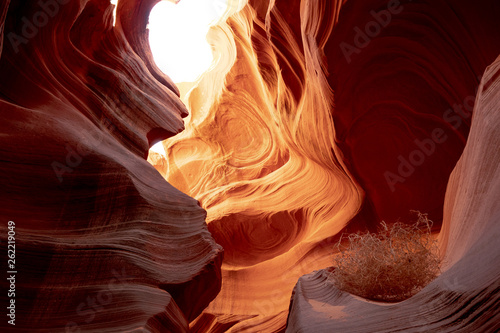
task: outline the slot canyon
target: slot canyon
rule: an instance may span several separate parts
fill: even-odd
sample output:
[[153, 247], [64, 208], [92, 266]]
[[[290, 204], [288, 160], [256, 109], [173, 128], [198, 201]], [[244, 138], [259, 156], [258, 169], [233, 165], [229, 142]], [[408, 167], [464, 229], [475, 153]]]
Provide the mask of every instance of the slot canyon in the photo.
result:
[[[500, 331], [500, 17], [499, 0], [229, 0], [221, 18], [211, 26], [206, 37], [214, 57], [209, 69], [191, 82], [174, 82], [156, 63], [149, 42], [149, 14], [161, 0], [119, 0], [115, 6], [108, 0], [1, 0], [0, 5], [0, 202], [0, 230], [2, 267], [0, 331], [52, 333], [272, 332], [433, 332], [492, 333]], [[441, 264], [438, 276], [414, 295], [399, 302], [373, 301], [337, 288], [330, 277], [337, 244], [345, 234], [377, 231], [382, 221], [411, 223], [415, 210], [432, 219], [432, 236], [437, 242]], [[165, 154], [149, 149], [159, 143]], [[176, 53], [176, 45], [166, 45], [168, 52]]]

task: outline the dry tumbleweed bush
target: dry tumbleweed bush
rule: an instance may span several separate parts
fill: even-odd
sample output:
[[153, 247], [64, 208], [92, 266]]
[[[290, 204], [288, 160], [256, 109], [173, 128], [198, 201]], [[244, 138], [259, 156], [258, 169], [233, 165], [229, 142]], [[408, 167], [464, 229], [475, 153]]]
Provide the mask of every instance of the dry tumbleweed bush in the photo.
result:
[[406, 225], [402, 223], [396, 223], [389, 227], [382, 221], [382, 227], [379, 233], [349, 234], [347, 248], [342, 246], [342, 236], [337, 246], [340, 252], [334, 259], [334, 268], [331, 274], [332, 281], [339, 289], [368, 299], [382, 301], [401, 301], [412, 296], [434, 279], [438, 275], [440, 262], [436, 240], [432, 239], [431, 232], [432, 221], [428, 220], [427, 215], [418, 212], [418, 221], [412, 225]]

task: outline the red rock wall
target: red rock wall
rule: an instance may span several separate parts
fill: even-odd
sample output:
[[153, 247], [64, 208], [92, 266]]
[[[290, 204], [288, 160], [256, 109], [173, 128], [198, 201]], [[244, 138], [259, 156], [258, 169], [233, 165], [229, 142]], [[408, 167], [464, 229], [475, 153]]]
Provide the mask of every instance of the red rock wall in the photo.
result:
[[348, 1], [342, 8], [338, 23], [325, 47], [330, 75], [328, 80], [335, 93], [335, 108], [332, 112], [339, 144], [351, 171], [366, 192], [366, 217], [370, 223], [384, 219], [390, 221], [407, 218], [410, 208], [426, 212], [435, 221], [442, 220], [442, 206], [448, 177], [463, 149], [469, 132], [476, 91], [485, 67], [492, 63], [500, 52], [500, 28], [497, 22], [500, 12], [500, 8], [497, 1], [485, 1], [480, 4], [466, 1]]
[[500, 57], [486, 69], [477, 95], [469, 138], [464, 151], [452, 173], [446, 190], [443, 227], [439, 235], [440, 246], [443, 253], [442, 273], [426, 287], [410, 299], [394, 304], [385, 304], [366, 300], [337, 289], [329, 280], [328, 270], [319, 270], [300, 278], [293, 292], [286, 332], [330, 332], [336, 330], [346, 332], [498, 332], [500, 320], [498, 308], [500, 301], [499, 291], [500, 259], [498, 244], [500, 229], [498, 222], [500, 217], [499, 192], [500, 131], [498, 107], [500, 103]]
[[[169, 79], [158, 71], [154, 72], [141, 50], [149, 10], [156, 1], [124, 2], [121, 17], [136, 14], [133, 20], [119, 20], [117, 27], [112, 26], [112, 7], [108, 1], [43, 1], [44, 8], [34, 1], [2, 1], [3, 23], [3, 49], [0, 60], [0, 109], [2, 120], [0, 124], [1, 224], [2, 240], [7, 236], [7, 221], [14, 220], [16, 236], [15, 280], [16, 332], [119, 332], [143, 329], [148, 332], [187, 331], [187, 323], [198, 315], [219, 292], [222, 248], [212, 239], [204, 221], [206, 214], [196, 201], [169, 185], [145, 159], [152, 143], [176, 134], [184, 128], [182, 119], [187, 113]], [[8, 303], [6, 280], [2, 279], [2, 304]], [[14, 328], [1, 319], [2, 330]], [[7, 245], [2, 241], [2, 253], [7, 253]]]
[[[221, 59], [214, 70], [199, 80], [182, 105], [173, 82], [156, 68], [148, 47], [146, 25], [149, 11], [157, 1], [120, 0], [115, 28], [112, 24], [112, 8], [107, 0], [48, 0], [40, 2], [18, 0], [1, 2], [0, 115], [1, 238], [6, 241], [8, 220], [16, 223], [16, 330], [22, 332], [118, 332], [144, 330], [148, 332], [188, 331], [201, 332], [283, 332], [288, 318], [289, 330], [318, 331], [308, 316], [322, 304], [310, 302], [303, 318], [299, 290], [311, 276], [300, 279], [289, 316], [289, 298], [299, 276], [328, 266], [339, 232], [375, 229], [380, 221], [406, 220], [410, 208], [425, 212], [440, 228], [447, 180], [464, 148], [469, 133], [475, 91], [484, 70], [500, 53], [499, 4], [492, 0], [479, 4], [464, 0], [404, 1], [249, 1], [249, 6], [233, 3], [232, 17], [209, 33]], [[451, 262], [478, 260], [471, 254], [485, 230], [483, 225], [464, 249], [457, 240], [463, 239], [465, 220], [456, 226], [447, 214], [440, 240]], [[408, 327], [386, 319], [392, 313], [335, 291], [334, 299], [346, 300], [373, 321], [363, 322], [349, 316], [336, 318], [367, 330], [384, 321], [381, 330]], [[498, 272], [489, 269], [479, 291], [470, 282], [463, 283], [473, 295], [497, 302], [491, 295]], [[155, 160], [166, 180], [146, 160], [150, 145], [179, 133], [164, 144], [169, 157]], [[331, 287], [325, 288], [322, 273], [315, 273], [311, 285], [321, 297], [331, 295]], [[428, 293], [411, 300], [417, 308], [428, 303]], [[484, 243], [495, 256], [497, 248], [489, 240]], [[327, 315], [323, 327], [339, 323]], [[428, 287], [436, 291], [449, 279]], [[460, 266], [460, 276], [467, 276], [466, 264]], [[466, 320], [459, 328], [464, 332], [471, 328]], [[408, 324], [419, 329], [426, 326], [418, 321]], [[459, 308], [458, 321], [469, 311]], [[1, 290], [8, 290], [10, 282], [4, 280]], [[0, 327], [13, 328], [1, 320]], [[2, 294], [2, 304], [11, 301]], [[469, 223], [483, 223], [480, 218]]]

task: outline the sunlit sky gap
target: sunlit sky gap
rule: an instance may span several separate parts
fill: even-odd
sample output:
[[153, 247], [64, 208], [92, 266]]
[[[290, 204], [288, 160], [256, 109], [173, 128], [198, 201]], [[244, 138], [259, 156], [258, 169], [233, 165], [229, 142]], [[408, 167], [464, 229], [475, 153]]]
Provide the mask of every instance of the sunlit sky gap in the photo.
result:
[[[149, 37], [151, 50], [157, 66], [176, 83], [196, 81], [198, 77], [208, 70], [212, 64], [213, 60], [212, 50], [206, 39], [209, 28], [219, 20], [227, 9], [227, 0], [182, 0], [179, 2], [161, 1], [152, 10], [149, 19]], [[160, 141], [150, 149], [160, 154], [166, 155], [162, 145]]]
[[156, 63], [161, 70], [172, 78], [175, 83], [184, 82], [193, 82], [210, 67], [213, 61], [212, 49], [205, 39], [211, 25], [215, 24], [227, 9], [227, 0], [182, 0], [176, 4], [169, 1], [160, 1], [153, 9], [149, 18], [149, 34], [150, 46]]
[[111, 4], [115, 5], [115, 7], [113, 13], [113, 26], [115, 26], [116, 20], [116, 12], [118, 0], [110, 0]]
[[[212, 50], [206, 39], [210, 26], [217, 23], [227, 9], [227, 0], [182, 0], [176, 3], [172, 1], [161, 1], [151, 11], [148, 25], [150, 46], [156, 65], [176, 83], [185, 82], [194, 82], [205, 72], [209, 69], [213, 61]], [[164, 149], [160, 141], [150, 149], [156, 152], [165, 155]], [[117, 5], [118, 0], [111, 0], [111, 4]], [[116, 6], [114, 14], [116, 17]]]

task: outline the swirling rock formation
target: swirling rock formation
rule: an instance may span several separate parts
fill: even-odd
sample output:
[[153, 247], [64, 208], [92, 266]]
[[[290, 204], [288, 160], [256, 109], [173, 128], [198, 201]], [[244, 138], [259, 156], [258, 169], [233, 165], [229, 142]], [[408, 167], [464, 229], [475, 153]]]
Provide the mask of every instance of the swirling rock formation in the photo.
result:
[[500, 56], [485, 72], [477, 95], [469, 137], [464, 151], [450, 177], [445, 198], [443, 227], [439, 235], [440, 245], [444, 253], [444, 264], [441, 275], [415, 296], [405, 301], [391, 305], [364, 300], [339, 290], [328, 279], [328, 270], [320, 270], [300, 278], [294, 290], [290, 307], [287, 332], [401, 332], [497, 332], [500, 328], [500, 314], [498, 310], [500, 303], [500, 254], [498, 248], [500, 209], [500, 126], [500, 115], [498, 111], [500, 104]]
[[[206, 214], [196, 201], [169, 185], [145, 159], [152, 144], [175, 134], [183, 129], [183, 119], [188, 114], [170, 80], [155, 68], [145, 45], [147, 15], [156, 1], [121, 1], [116, 28], [112, 24], [112, 7], [108, 1], [87, 0], [75, 1], [19, 1], [2, 1], [1, 7], [3, 47], [0, 60], [0, 111], [2, 116], [0, 142], [0, 171], [2, 182], [1, 236], [4, 241], [7, 234], [7, 221], [14, 220], [16, 233], [15, 284], [15, 326], [9, 326], [4, 317], [0, 324], [2, 330], [15, 328], [18, 332], [186, 332], [190, 321], [202, 311], [219, 291], [222, 248], [213, 241], [204, 221]], [[8, 287], [2, 279], [2, 304], [6, 304]], [[2, 240], [2, 253], [7, 253], [7, 245]]]
[[[341, 230], [375, 229], [380, 221], [406, 220], [412, 208], [428, 213], [438, 231], [441, 224], [445, 189], [449, 175], [462, 151], [468, 134], [476, 86], [484, 69], [500, 53], [499, 28], [495, 23], [498, 10], [492, 1], [483, 7], [473, 6], [467, 2], [425, 1], [250, 1], [243, 9], [237, 8], [227, 22], [211, 32], [210, 39], [225, 52], [219, 55], [218, 70], [207, 73], [185, 98], [191, 112], [184, 132], [164, 144], [167, 155], [166, 179], [184, 192], [198, 199], [207, 212], [209, 229], [226, 251], [222, 270], [223, 282], [222, 291], [192, 326], [194, 331], [279, 331], [284, 328], [292, 286], [303, 272], [329, 266], [335, 240]], [[480, 16], [481, 25], [474, 24]]]
[[[470, 1], [274, 0], [232, 1], [224, 19], [208, 33], [218, 63], [181, 96], [170, 79], [158, 70], [149, 51], [146, 28], [149, 12], [158, 0], [119, 0], [115, 27], [112, 23], [112, 7], [108, 0], [10, 0], [0, 3], [0, 129], [1, 221], [2, 252], [6, 253], [7, 220], [16, 222], [16, 332], [274, 332], [287, 331], [311, 331], [341, 327], [359, 330], [482, 330], [495, 329], [498, 281], [498, 247], [494, 244], [497, 188], [483, 180], [497, 180], [498, 145], [497, 116], [491, 111], [499, 97], [495, 63], [483, 80], [466, 151], [448, 185], [448, 178], [466, 144], [478, 77], [500, 52], [499, 8], [496, 0], [486, 0], [480, 6]], [[426, 212], [440, 230], [444, 206], [444, 221], [439, 237], [446, 261], [443, 274], [415, 297], [395, 305], [374, 304], [341, 292], [325, 282], [325, 270], [300, 278], [290, 306], [290, 295], [300, 276], [330, 266], [332, 247], [341, 232], [375, 229], [381, 220], [405, 219], [411, 208]], [[153, 143], [165, 139], [166, 158], [147, 152]], [[495, 266], [481, 268], [479, 258], [486, 258]], [[2, 291], [2, 304], [10, 301]], [[1, 320], [0, 328], [13, 328]], [[4, 279], [1, 290], [10, 288]]]
[[[328, 29], [329, 14], [317, 21], [313, 13], [321, 11], [320, 2], [309, 2], [301, 9], [307, 22], [301, 27], [287, 25], [288, 18], [300, 13], [289, 13], [278, 5], [269, 7], [261, 16], [252, 6], [247, 6], [233, 14], [226, 24], [212, 31], [211, 39], [235, 47], [221, 56], [221, 67], [230, 62], [225, 77], [215, 71], [205, 75], [188, 97], [191, 113], [184, 132], [164, 143], [167, 156], [167, 180], [182, 191], [196, 198], [207, 211], [208, 227], [215, 239], [225, 250], [222, 272], [223, 285], [220, 293], [193, 326], [194, 331], [229, 329], [233, 331], [273, 331], [284, 327], [291, 291], [298, 277], [313, 269], [329, 265], [331, 251], [328, 244], [356, 213], [364, 194], [345, 168], [335, 142], [335, 131], [331, 116], [332, 94], [321, 68], [321, 54], [316, 46]], [[303, 46], [298, 45], [292, 28], [312, 37]], [[278, 37], [283, 32], [284, 40]]]

